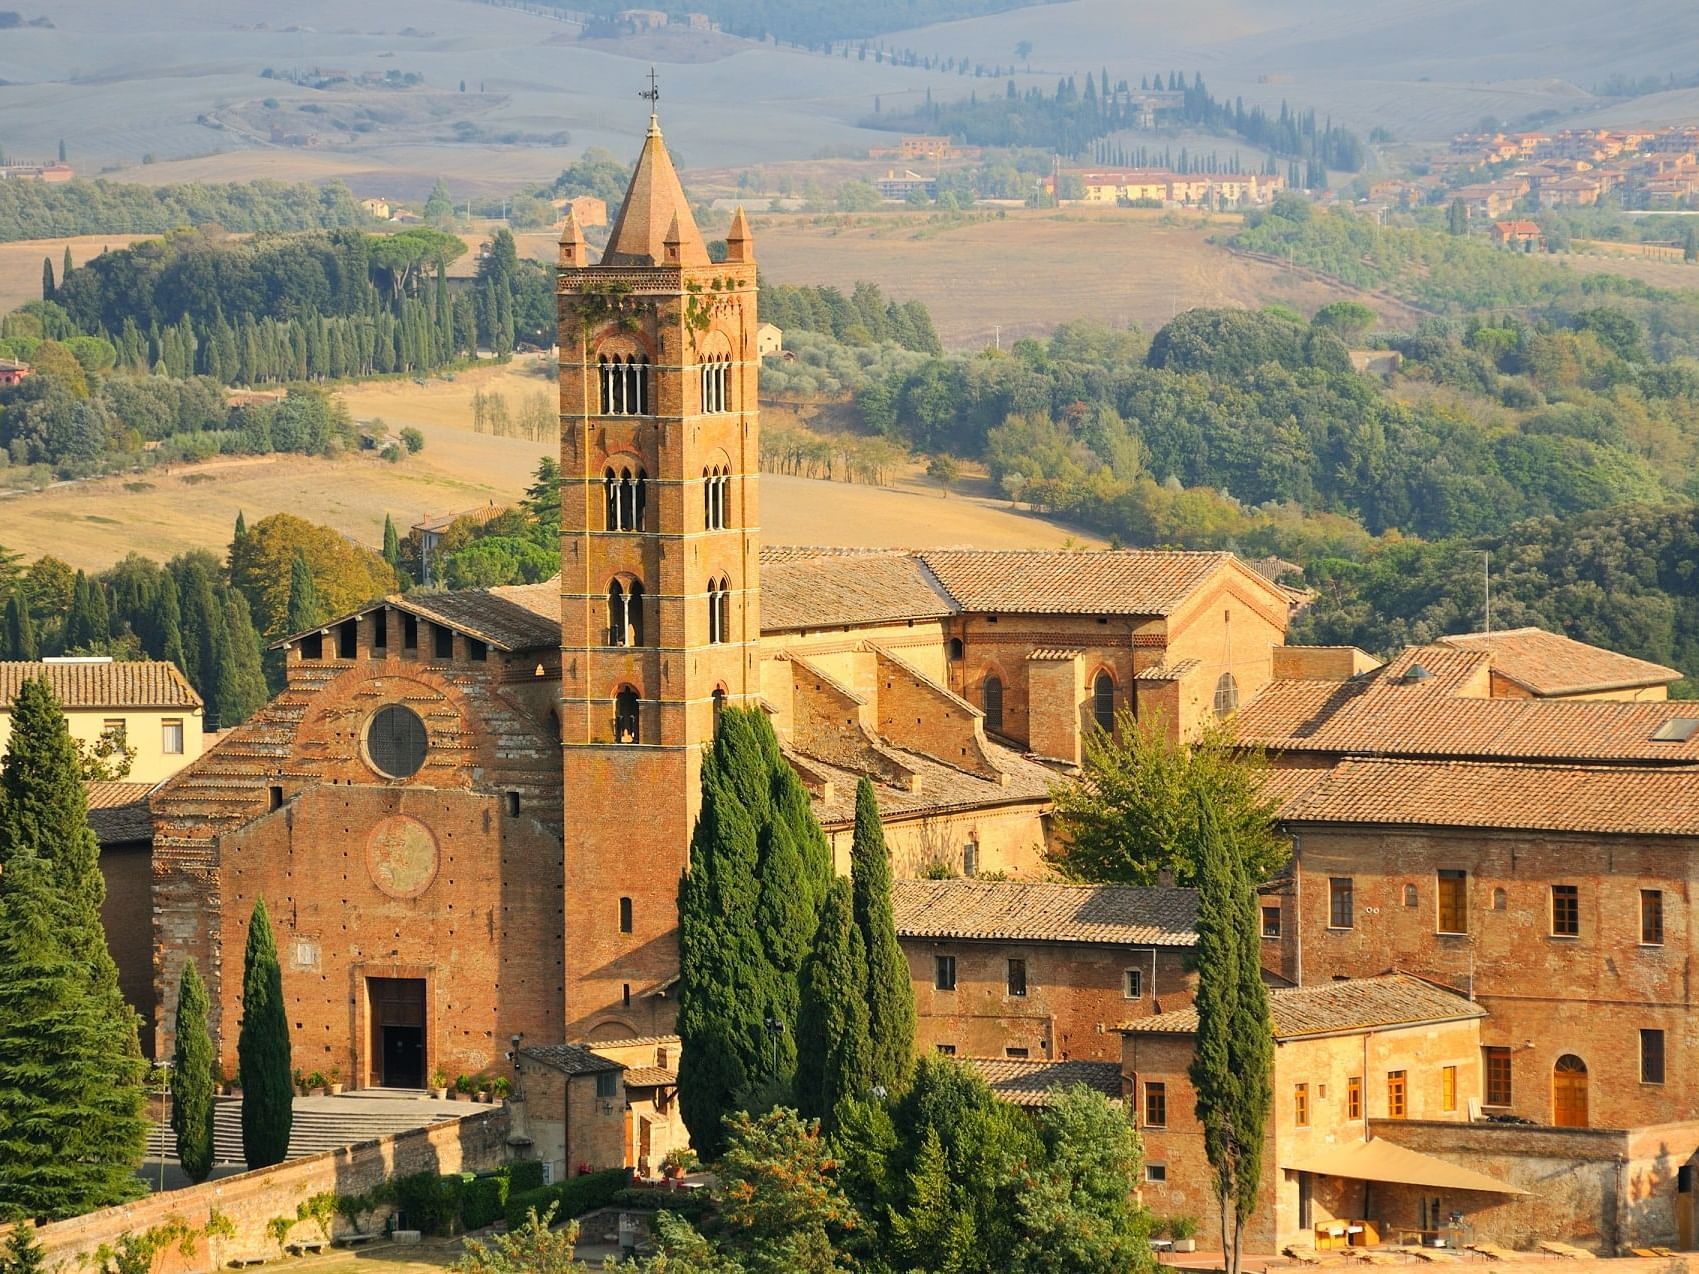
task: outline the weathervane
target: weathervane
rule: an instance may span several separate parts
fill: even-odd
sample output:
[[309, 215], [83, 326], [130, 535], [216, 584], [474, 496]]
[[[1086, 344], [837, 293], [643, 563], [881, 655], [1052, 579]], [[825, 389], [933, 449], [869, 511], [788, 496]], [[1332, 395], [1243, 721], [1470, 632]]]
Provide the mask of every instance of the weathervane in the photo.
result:
[[657, 78], [653, 65], [649, 73], [650, 87], [646, 90], [640, 90], [639, 97], [651, 102], [652, 112], [659, 97]]

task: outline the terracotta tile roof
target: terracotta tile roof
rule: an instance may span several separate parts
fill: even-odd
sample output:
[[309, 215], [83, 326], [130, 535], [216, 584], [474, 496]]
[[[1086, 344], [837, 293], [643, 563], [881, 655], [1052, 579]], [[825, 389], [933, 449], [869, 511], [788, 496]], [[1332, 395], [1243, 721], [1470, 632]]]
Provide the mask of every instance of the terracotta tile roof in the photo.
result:
[[646, 1046], [680, 1045], [681, 1037], [676, 1034], [634, 1037], [605, 1041], [594, 1041], [594, 1047], [600, 1049], [624, 1048]]
[[1516, 829], [1632, 835], [1699, 836], [1699, 767], [1640, 767], [1348, 759], [1284, 801], [1280, 817], [1286, 823], [1351, 823]]
[[85, 784], [89, 809], [88, 822], [101, 846], [150, 841], [153, 834], [152, 819], [148, 799], [156, 784], [113, 781], [94, 781]]
[[1271, 767], [1263, 770], [1258, 787], [1260, 792], [1266, 799], [1284, 806], [1325, 780], [1334, 771], [1324, 767], [1309, 768], [1301, 767]]
[[1183, 659], [1172, 665], [1159, 665], [1144, 669], [1134, 674], [1133, 680], [1151, 682], [1169, 682], [1182, 680], [1185, 676], [1201, 666], [1201, 660], [1194, 658]]
[[[1313, 1035], [1485, 1017], [1485, 1009], [1456, 992], [1414, 976], [1395, 972], [1379, 976], [1321, 983], [1300, 987], [1275, 987], [1269, 991], [1274, 1038], [1283, 1040]], [[1197, 1009], [1189, 1007], [1123, 1023], [1119, 1028], [1123, 1033], [1190, 1034], [1197, 1032]]]
[[672, 235], [679, 238], [679, 263], [688, 266], [705, 266], [710, 264], [706, 246], [691, 214], [689, 204], [654, 116], [628, 190], [613, 225], [607, 247], [601, 258], [600, 266], [650, 267], [664, 264], [666, 243]]
[[[918, 778], [918, 788], [912, 789], [884, 782], [879, 774], [870, 774], [881, 816], [889, 820], [1012, 804], [1048, 802], [1050, 789], [1058, 777], [1055, 771], [1010, 748], [988, 741], [985, 750], [1005, 781], [999, 782], [972, 774], [923, 755], [880, 743], [874, 744], [878, 753]], [[812, 801], [814, 813], [828, 831], [853, 825], [856, 784], [862, 773], [811, 755], [800, 755], [787, 748], [786, 753], [800, 768], [832, 783], [829, 797], [816, 792]]]
[[1122, 1076], [1120, 1063], [1098, 1061], [967, 1057], [960, 1060], [978, 1072], [987, 1082], [996, 1096], [1015, 1105], [1042, 1108], [1050, 1105], [1050, 1094], [1055, 1090], [1081, 1085], [1117, 1100], [1122, 1098]]
[[1085, 886], [1043, 882], [956, 880], [900, 880], [893, 883], [893, 905], [898, 935], [917, 938], [1037, 941], [1189, 947], [1196, 944], [1196, 890], [1169, 887]]
[[111, 708], [201, 708], [203, 701], [174, 664], [164, 661], [66, 660], [0, 662], [0, 710], [7, 710], [23, 682], [45, 676], [61, 706], [76, 709]]
[[905, 553], [807, 554], [795, 551], [772, 556], [763, 551], [760, 602], [762, 631], [771, 632], [942, 617], [955, 613], [951, 600], [918, 557]]
[[961, 609], [973, 612], [1142, 615], [1159, 616], [1171, 613], [1212, 574], [1234, 561], [1233, 554], [1221, 552], [1178, 552], [1151, 550], [1118, 550], [1083, 552], [1039, 550], [988, 551], [970, 550], [936, 550], [917, 554]]
[[[1483, 652], [1450, 648], [1438, 645], [1408, 646], [1371, 674], [1383, 685], [1392, 683], [1419, 688], [1425, 692], [1454, 695], [1462, 693], [1471, 681], [1479, 680], [1494, 661]], [[1491, 684], [1481, 680], [1480, 697], [1486, 697]]]
[[1539, 695], [1579, 694], [1669, 684], [1683, 676], [1678, 670], [1577, 641], [1533, 626], [1490, 633], [1461, 634], [1439, 638], [1438, 645], [1489, 653], [1493, 670]]
[[599, 1055], [586, 1046], [564, 1044], [523, 1046], [519, 1051], [522, 1056], [568, 1075], [579, 1075], [624, 1070], [624, 1065]]
[[463, 518], [470, 519], [480, 526], [513, 509], [514, 505], [498, 504], [492, 501], [486, 504], [458, 512], [425, 519], [410, 526], [411, 531], [426, 533], [439, 533], [445, 531], [452, 525]]
[[678, 1082], [676, 1072], [665, 1068], [650, 1066], [648, 1067], [628, 1067], [625, 1072], [624, 1081], [626, 1088], [675, 1086]]
[[559, 576], [537, 584], [504, 586], [483, 590], [462, 590], [439, 592], [414, 592], [385, 599], [390, 605], [460, 630], [501, 649], [509, 651], [561, 645]]
[[1659, 740], [1653, 736], [1673, 722], [1699, 719], [1699, 705], [1677, 701], [1639, 702], [1580, 700], [1462, 698], [1434, 692], [1424, 684], [1404, 685], [1378, 671], [1344, 682], [1273, 681], [1232, 719], [1236, 739], [1268, 750], [1331, 754], [1498, 760], [1643, 762], [1650, 765], [1699, 763], [1699, 732], [1686, 739]]

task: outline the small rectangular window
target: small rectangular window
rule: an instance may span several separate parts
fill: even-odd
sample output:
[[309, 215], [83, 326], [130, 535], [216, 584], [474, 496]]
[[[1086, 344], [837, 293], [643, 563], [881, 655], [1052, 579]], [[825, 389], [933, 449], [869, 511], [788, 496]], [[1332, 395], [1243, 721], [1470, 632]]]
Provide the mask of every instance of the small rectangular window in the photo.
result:
[[487, 644], [480, 640], [468, 637], [466, 642], [468, 659], [475, 661], [486, 661], [488, 656]]
[[1362, 1118], [1362, 1081], [1360, 1076], [1350, 1076], [1347, 1081], [1346, 1103], [1347, 1109], [1347, 1118], [1354, 1121]]
[[1165, 1164], [1148, 1163], [1145, 1167], [1145, 1178], [1148, 1183], [1162, 1183], [1166, 1181], [1166, 1168]]
[[1457, 1067], [1453, 1065], [1448, 1065], [1441, 1068], [1441, 1110], [1448, 1113], [1457, 1111]]
[[1387, 1073], [1387, 1088], [1388, 1118], [1403, 1119], [1407, 1114], [1407, 1078], [1405, 1070], [1400, 1070]]
[[955, 1044], [940, 1043], [935, 1045], [935, 1050], [938, 1054], [946, 1056], [954, 1056], [957, 1051]]
[[1027, 980], [1026, 961], [1022, 959], [1008, 959], [1007, 964], [1007, 994], [1012, 997], [1025, 997], [1027, 993]]
[[162, 751], [168, 755], [182, 755], [184, 751], [184, 722], [180, 719], [168, 719], [162, 722]]
[[979, 848], [976, 842], [968, 841], [963, 848], [963, 873], [965, 877], [972, 878], [977, 875]]
[[1661, 1084], [1665, 1082], [1665, 1032], [1660, 1029], [1643, 1029], [1639, 1031], [1641, 1059], [1641, 1082], [1651, 1084]]
[[1011, 1059], [1027, 1059], [1029, 1056], [1029, 1049], [1025, 1047], [1021, 1047], [1005, 1046], [1005, 1057]]
[[1329, 928], [1348, 929], [1354, 927], [1354, 891], [1352, 878], [1332, 877], [1329, 881]]
[[1551, 889], [1551, 931], [1554, 936], [1579, 936], [1579, 910], [1578, 885], [1553, 885]]
[[1266, 938], [1279, 938], [1281, 934], [1281, 910], [1278, 905], [1261, 907], [1261, 937]]
[[284, 802], [284, 788], [280, 785], [271, 785], [268, 790], [268, 809], [272, 811], [280, 809]]
[[935, 989], [945, 991], [953, 991], [956, 987], [956, 957], [940, 955], [935, 957], [935, 977], [934, 981]]
[[388, 612], [384, 610], [378, 610], [372, 614], [372, 647], [374, 655], [387, 650], [388, 642]]
[[618, 1071], [605, 1071], [597, 1073], [596, 1082], [596, 1097], [603, 1099], [616, 1097], [617, 1089]]
[[402, 618], [403, 640], [403, 649], [408, 650], [416, 650], [418, 645], [418, 621], [416, 616], [404, 612]]
[[618, 905], [619, 932], [628, 934], [633, 932], [633, 901], [631, 897], [620, 897]]
[[299, 644], [300, 656], [302, 660], [316, 661], [323, 658], [323, 638], [322, 633], [313, 633], [302, 636]]
[[1511, 1051], [1508, 1047], [1491, 1046], [1483, 1048], [1485, 1075], [1485, 1089], [1484, 1104], [1488, 1106], [1508, 1106], [1512, 1104], [1512, 1070]]
[[1294, 1086], [1294, 1102], [1293, 1109], [1295, 1125], [1301, 1127], [1309, 1126], [1310, 1120], [1310, 1098], [1309, 1085], [1305, 1083], [1299, 1083]]
[[1124, 999], [1142, 999], [1142, 969], [1133, 968], [1124, 971]]
[[339, 659], [350, 660], [356, 658], [358, 642], [358, 620], [352, 619], [337, 625], [336, 632]]
[[1441, 869], [1437, 873], [1437, 903], [1438, 907], [1437, 924], [1438, 932], [1446, 934], [1463, 934], [1467, 932], [1467, 872], [1460, 870]]
[[1643, 945], [1662, 945], [1664, 941], [1664, 927], [1663, 894], [1661, 890], [1643, 889], [1640, 893], [1640, 923], [1641, 933], [1640, 940]]
[[433, 625], [433, 657], [437, 659], [453, 659], [454, 634], [452, 629], [439, 625]]
[[107, 719], [102, 722], [101, 735], [112, 740], [121, 746], [126, 742], [126, 723], [123, 718], [117, 719]]
[[629, 1008], [631, 1004], [631, 991], [630, 984], [622, 984], [622, 1001], [623, 1007]]
[[1147, 1127], [1166, 1127], [1166, 1082], [1147, 1081], [1145, 1085], [1144, 1122]]
[[521, 808], [520, 795], [517, 791], [507, 791], [505, 795], [506, 814], [510, 817], [518, 817]]

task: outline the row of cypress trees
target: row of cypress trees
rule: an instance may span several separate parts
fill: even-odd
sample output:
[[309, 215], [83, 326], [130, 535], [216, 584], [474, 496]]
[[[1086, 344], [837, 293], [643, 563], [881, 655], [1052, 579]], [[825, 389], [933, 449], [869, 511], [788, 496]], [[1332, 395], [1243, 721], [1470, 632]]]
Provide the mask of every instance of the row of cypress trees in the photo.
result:
[[679, 886], [681, 1111], [696, 1147], [711, 1158], [723, 1147], [722, 1119], [736, 1109], [794, 1103], [805, 1114], [831, 1122], [841, 1100], [904, 1085], [913, 1059], [914, 1009], [905, 959], [896, 941], [891, 910], [889, 864], [871, 787], [864, 779], [858, 789], [851, 882], [834, 878], [829, 848], [799, 779], [783, 758], [770, 723], [759, 711], [723, 710], [702, 773], [702, 803], [692, 840], [689, 872]]

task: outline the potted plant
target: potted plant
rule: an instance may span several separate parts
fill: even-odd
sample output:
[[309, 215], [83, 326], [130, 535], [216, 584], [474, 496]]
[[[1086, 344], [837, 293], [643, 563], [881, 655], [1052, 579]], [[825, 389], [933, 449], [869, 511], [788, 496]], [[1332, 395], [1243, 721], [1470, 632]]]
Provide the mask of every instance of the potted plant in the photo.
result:
[[340, 1095], [344, 1090], [339, 1067], [333, 1066], [322, 1074], [329, 1091], [333, 1095]]
[[449, 1092], [450, 1081], [447, 1073], [439, 1066], [431, 1072], [430, 1083], [433, 1096], [438, 1100], [447, 1099]]
[[695, 1153], [688, 1147], [673, 1147], [663, 1158], [661, 1167], [663, 1177], [676, 1181], [695, 1168], [697, 1161]]
[[488, 1104], [490, 1083], [489, 1077], [481, 1073], [473, 1077], [473, 1099], [480, 1104]]
[[500, 1102], [506, 1099], [511, 1091], [511, 1080], [505, 1076], [497, 1076], [490, 1082], [490, 1092], [494, 1101]]
[[296, 1094], [303, 1097], [308, 1095], [305, 1072], [299, 1068], [293, 1068], [292, 1073], [292, 1081]]
[[327, 1094], [327, 1081], [323, 1072], [315, 1071], [307, 1075], [305, 1081], [305, 1096], [321, 1097]]
[[1196, 1250], [1195, 1236], [1198, 1223], [1196, 1218], [1183, 1215], [1171, 1218], [1168, 1222], [1168, 1229], [1173, 1241], [1173, 1251], [1192, 1253]]
[[475, 1081], [474, 1077], [463, 1073], [456, 1077], [454, 1085], [455, 1093], [454, 1100], [471, 1100], [475, 1090]]

